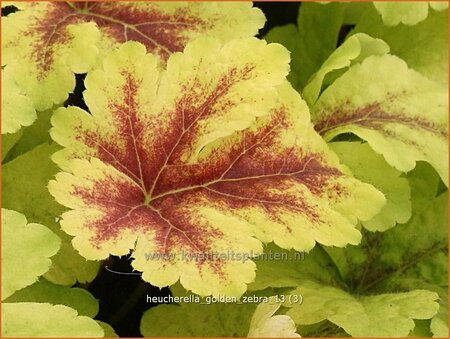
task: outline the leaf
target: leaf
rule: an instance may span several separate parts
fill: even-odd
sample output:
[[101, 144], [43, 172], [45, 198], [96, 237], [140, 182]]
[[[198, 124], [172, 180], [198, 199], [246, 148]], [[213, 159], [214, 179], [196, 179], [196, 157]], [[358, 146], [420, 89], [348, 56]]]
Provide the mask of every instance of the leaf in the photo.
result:
[[250, 327], [250, 321], [256, 305], [249, 303], [245, 304], [227, 303], [195, 304], [197, 303], [184, 303], [180, 305], [159, 305], [148, 310], [144, 314], [141, 320], [140, 331], [144, 337], [246, 337]]
[[25, 127], [20, 130], [21, 132], [20, 137], [14, 144], [11, 148], [4, 160], [4, 164], [16, 158], [17, 157], [30, 151], [36, 147], [44, 143], [51, 143], [52, 140], [49, 134], [49, 130], [51, 127], [50, 119], [53, 113], [52, 109], [40, 112], [35, 122], [31, 126]]
[[101, 326], [104, 331], [104, 337], [107, 338], [118, 338], [118, 336], [115, 332], [113, 328], [107, 323], [97, 320], [96, 319], [97, 324]]
[[[204, 34], [214, 36], [226, 41], [236, 38], [252, 36], [263, 26], [265, 19], [261, 11], [255, 8], [249, 3], [211, 3], [127, 2], [48, 2], [13, 3], [20, 10], [2, 19], [2, 38], [3, 63], [8, 64], [19, 86], [24, 89], [38, 110], [43, 110], [65, 101], [68, 93], [74, 89], [75, 83], [73, 73], [86, 73], [97, 61], [97, 56], [128, 40], [135, 40], [144, 44], [148, 51], [161, 56], [162, 60], [167, 60], [170, 54], [182, 50], [188, 41]], [[11, 4], [5, 1], [3, 5]]]
[[375, 152], [381, 154], [390, 165], [401, 171], [406, 172], [414, 168], [416, 161], [427, 161], [434, 167], [447, 185], [448, 179], [448, 163], [447, 159], [448, 149], [447, 113], [448, 109], [448, 96], [445, 89], [407, 67], [403, 61], [394, 56], [385, 55], [383, 56], [370, 56], [361, 63], [353, 66], [326, 89], [312, 108], [314, 124], [316, 129], [327, 141], [342, 133], [353, 133], [367, 141]]
[[26, 96], [23, 93], [17, 85], [12, 75], [9, 66], [2, 70], [2, 99], [1, 134], [9, 134], [17, 132], [22, 126], [28, 126], [32, 124], [36, 118], [36, 112], [30, 99]]
[[53, 305], [46, 303], [2, 303], [2, 337], [57, 337], [61, 338], [68, 337], [103, 337], [103, 330], [94, 320], [85, 316], [78, 316], [75, 310], [66, 306], [60, 305]]
[[248, 285], [248, 290], [252, 291], [259, 290], [263, 290], [270, 287], [275, 288], [289, 287], [294, 288], [301, 282], [307, 279], [311, 279], [325, 283], [331, 284], [334, 280], [338, 279], [338, 273], [334, 264], [330, 259], [328, 255], [321, 247], [317, 246], [308, 253], [303, 253], [292, 251], [283, 250], [273, 244], [267, 244], [263, 255], [255, 261], [257, 266], [256, 277], [255, 281]]
[[2, 149], [2, 163], [3, 165], [5, 159], [10, 151], [20, 139], [22, 136], [23, 132], [24, 131], [20, 130], [19, 131], [13, 134], [3, 134], [1, 135]]
[[47, 226], [61, 238], [61, 246], [59, 251], [52, 259], [52, 265], [49, 271], [45, 274], [46, 278], [54, 283], [72, 286], [77, 280], [83, 283], [94, 280], [100, 263], [86, 260], [75, 251], [70, 243], [72, 238], [62, 231], [56, 220], [65, 209], [55, 201], [48, 191], [47, 186], [48, 182], [58, 171], [57, 167], [50, 159], [51, 154], [61, 148], [55, 144], [49, 145], [45, 143], [3, 165], [2, 172], [2, 201], [3, 207], [17, 211], [26, 215], [29, 221], [43, 224]]
[[250, 329], [247, 337], [254, 338], [259, 338], [280, 337], [284, 338], [295, 337], [301, 337], [296, 332], [295, 324], [289, 316], [285, 315], [274, 315], [282, 304], [275, 302], [275, 297], [270, 297], [268, 303], [262, 303], [258, 305], [252, 317], [250, 325]]
[[355, 63], [360, 62], [370, 55], [383, 55], [389, 52], [389, 46], [383, 41], [379, 39], [375, 39], [365, 34], [354, 34], [349, 38], [330, 55], [320, 68], [311, 78], [303, 90], [302, 94], [304, 99], [310, 104], [314, 104], [319, 96], [323, 81], [326, 75], [333, 71], [346, 68]]
[[64, 286], [56, 285], [42, 278], [32, 285], [20, 290], [16, 292], [5, 300], [3, 301], [6, 303], [29, 302], [44, 303], [49, 303], [54, 305], [61, 304], [75, 309], [79, 315], [87, 316], [92, 318], [97, 315], [99, 306], [97, 300], [86, 290], [79, 288], [71, 288]]
[[58, 237], [46, 227], [39, 224], [31, 223], [27, 225], [27, 220], [23, 214], [2, 208], [2, 276], [3, 280], [2, 287], [2, 300], [10, 296], [16, 291], [34, 283], [38, 277], [47, 272], [51, 264], [50, 258], [57, 253], [60, 246], [60, 241]]
[[398, 223], [406, 223], [411, 216], [411, 211], [410, 188], [407, 179], [400, 177], [401, 173], [388, 165], [381, 155], [375, 154], [367, 143], [349, 142], [334, 142], [330, 144], [331, 149], [338, 155], [343, 164], [349, 166], [356, 178], [364, 182], [370, 183], [384, 194], [387, 200], [380, 213], [370, 220], [362, 222], [363, 227], [371, 231], [385, 231], [393, 227]]
[[440, 307], [438, 312], [435, 317], [434, 316], [431, 320], [430, 328], [434, 338], [445, 338], [449, 336], [448, 319], [449, 319], [448, 314], [448, 295], [446, 290], [445, 293], [445, 298], [443, 298], [441, 293]]
[[306, 2], [301, 5], [297, 22], [297, 27], [290, 25], [275, 27], [266, 35], [265, 39], [270, 42], [276, 42], [282, 44], [291, 51], [291, 65], [292, 71], [288, 78], [296, 90], [301, 91], [310, 77], [319, 69], [321, 65], [336, 48], [340, 29], [343, 23], [346, 4], [340, 3], [331, 3], [324, 6], [317, 3]]
[[449, 7], [441, 3], [435, 2], [389, 2], [374, 2], [373, 4], [382, 17], [384, 24], [391, 26], [395, 26], [401, 23], [408, 25], [414, 25], [426, 19], [428, 15], [428, 3], [435, 10], [443, 10]]
[[[85, 99], [93, 116], [77, 108], [59, 109], [53, 117], [51, 136], [65, 148], [52, 157], [64, 169], [48, 187], [55, 199], [72, 210], [63, 214], [61, 225], [66, 232], [74, 236], [73, 245], [87, 259], [103, 259], [110, 254], [125, 255], [133, 248], [133, 268], [143, 272], [143, 279], [161, 287], [173, 284], [180, 278], [185, 288], [201, 295], [218, 294], [241, 295], [254, 277], [255, 264], [249, 260], [242, 260], [242, 256], [253, 257], [262, 251], [261, 242], [275, 241], [280, 247], [310, 250], [316, 242], [339, 246], [359, 242], [359, 232], [353, 227], [358, 219], [369, 219], [384, 205], [384, 197], [370, 185], [364, 184], [342, 173], [338, 160], [312, 128], [307, 108], [298, 95], [283, 79], [287, 71], [288, 52], [280, 46], [252, 38], [233, 41], [221, 46], [217, 40], [207, 38], [188, 44], [183, 54], [175, 54], [169, 59], [167, 70], [158, 75], [154, 56], [146, 55], [143, 46], [136, 43], [127, 43], [105, 60], [104, 69], [87, 75]], [[152, 253], [176, 256], [150, 260]], [[241, 259], [227, 260], [231, 252], [239, 254]], [[195, 256], [199, 260], [187, 260], [185, 255]], [[154, 81], [161, 78], [158, 88]], [[242, 55], [244, 48], [250, 52]]]
[[[433, 80], [438, 82], [448, 88], [448, 11], [430, 11], [427, 19], [414, 26], [399, 25], [394, 27], [389, 27], [384, 25], [378, 13], [374, 10], [367, 10], [356, 23], [356, 26], [353, 32], [363, 32], [369, 34], [370, 36], [382, 39], [388, 43], [391, 48], [391, 53], [398, 56], [407, 62], [408, 66], [418, 71]], [[361, 4], [352, 4], [352, 6], [357, 6]], [[447, 5], [446, 1], [443, 4]]]
[[[446, 193], [423, 204], [422, 212], [416, 212], [407, 224], [398, 226], [383, 233], [364, 233], [363, 240], [360, 247], [349, 247], [344, 250], [328, 248], [327, 249], [340, 271], [343, 278], [351, 288], [361, 293], [367, 291], [384, 292], [405, 291], [415, 288], [431, 289], [440, 293], [434, 286], [443, 286], [447, 284], [448, 267], [448, 231], [447, 220], [448, 212], [447, 208], [448, 200]], [[427, 237], [422, 236], [426, 231]]]
[[297, 304], [283, 303], [291, 309], [285, 314], [294, 319], [295, 323], [299, 325], [313, 324], [327, 319], [342, 328], [350, 335], [356, 337], [406, 337], [415, 325], [413, 319], [428, 319], [434, 316], [438, 309], [438, 305], [435, 301], [439, 298], [436, 293], [424, 290], [417, 290], [401, 293], [364, 296], [353, 296], [342, 290], [333, 287], [325, 286], [309, 281], [304, 281], [292, 294], [296, 295], [301, 294], [303, 298], [303, 304]]

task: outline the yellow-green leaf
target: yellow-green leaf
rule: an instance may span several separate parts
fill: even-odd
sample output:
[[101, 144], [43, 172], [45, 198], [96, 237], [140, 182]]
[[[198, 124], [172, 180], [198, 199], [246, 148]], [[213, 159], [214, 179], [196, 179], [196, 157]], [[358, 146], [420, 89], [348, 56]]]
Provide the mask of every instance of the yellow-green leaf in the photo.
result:
[[1, 133], [4, 134], [8, 133], [9, 134], [17, 132], [22, 126], [29, 126], [36, 120], [36, 112], [31, 101], [21, 90], [17, 85], [10, 71], [10, 67], [6, 67], [1, 71], [2, 75], [2, 100]]
[[85, 316], [79, 316], [76, 310], [66, 306], [60, 305], [53, 305], [46, 303], [2, 303], [2, 337], [55, 337], [59, 338], [70, 337], [103, 337], [104, 332], [100, 325], [94, 320]]
[[252, 3], [190, 2], [59, 2], [44, 1], [40, 2], [3, 2], [3, 5], [15, 5], [19, 10], [2, 19], [2, 62], [10, 68], [15, 80], [31, 99], [38, 110], [48, 109], [54, 104], [63, 103], [76, 84], [73, 73], [85, 73], [98, 62], [97, 56], [130, 39], [144, 43], [148, 51], [160, 56], [164, 62], [172, 53], [183, 50], [187, 42], [201, 35], [210, 35], [225, 41], [237, 38], [253, 36], [263, 26], [265, 19], [261, 11], [252, 7]]
[[407, 179], [400, 177], [401, 173], [387, 164], [381, 155], [376, 154], [367, 143], [351, 142], [334, 142], [330, 144], [331, 149], [337, 154], [343, 163], [351, 169], [356, 178], [373, 185], [385, 195], [387, 202], [376, 216], [370, 220], [362, 222], [363, 227], [371, 231], [384, 231], [396, 225], [396, 223], [406, 223], [411, 216], [411, 211], [410, 188]]
[[414, 290], [409, 292], [363, 296], [354, 296], [338, 288], [323, 285], [309, 281], [304, 281], [291, 295], [300, 295], [304, 298], [301, 304], [284, 303], [283, 305], [291, 309], [286, 313], [292, 318], [297, 325], [307, 325], [317, 323], [326, 319], [342, 328], [350, 335], [356, 337], [406, 337], [415, 326], [414, 319], [430, 319], [435, 315], [439, 307], [436, 301], [438, 297], [437, 293], [424, 290]]
[[58, 252], [60, 245], [60, 239], [46, 227], [39, 224], [27, 224], [27, 219], [23, 214], [10, 210], [2, 209], [2, 300], [10, 296], [16, 291], [34, 283], [38, 277], [47, 272], [51, 264], [50, 258]]
[[158, 69], [156, 56], [146, 54], [144, 46], [130, 41], [106, 58], [102, 68], [87, 75], [85, 98], [91, 114], [77, 108], [59, 109], [52, 119], [52, 137], [65, 148], [52, 157], [64, 169], [48, 187], [57, 201], [71, 209], [62, 216], [61, 228], [74, 237], [73, 246], [88, 259], [103, 259], [111, 254], [125, 255], [133, 248], [133, 267], [143, 272], [143, 279], [161, 287], [174, 284], [179, 279], [185, 288], [201, 295], [241, 295], [254, 278], [255, 264], [249, 259], [262, 251], [262, 242], [274, 242], [282, 247], [308, 251], [318, 242], [328, 245], [341, 246], [358, 243], [361, 235], [355, 227], [357, 220], [369, 220], [385, 202], [383, 195], [372, 187], [348, 176], [336, 157], [312, 127], [307, 106], [286, 81], [288, 53], [282, 46], [251, 38], [232, 41], [223, 45], [216, 39], [204, 38], [188, 44], [184, 52], [170, 56], [165, 72]]
[[295, 324], [289, 316], [285, 315], [274, 315], [280, 307], [282, 303], [276, 302], [275, 297], [270, 297], [268, 302], [259, 304], [256, 309], [252, 317], [248, 337], [253, 338], [264, 338], [279, 337], [283, 338], [300, 337], [296, 332]]
[[447, 185], [448, 179], [448, 95], [446, 89], [408, 68], [405, 62], [391, 54], [382, 56], [370, 56], [361, 63], [353, 66], [326, 89], [312, 108], [314, 121], [316, 130], [328, 140], [342, 133], [353, 133], [367, 141], [375, 152], [381, 154], [390, 165], [401, 171], [406, 172], [414, 168], [417, 161], [427, 161], [434, 167]]
[[373, 3], [375, 7], [382, 17], [384, 23], [389, 26], [395, 26], [401, 23], [408, 25], [414, 25], [426, 19], [428, 15], [429, 6], [435, 10], [440, 11], [448, 8], [448, 3], [435, 1], [429, 2], [417, 2], [407, 1], [403, 2], [395, 1], [382, 1]]

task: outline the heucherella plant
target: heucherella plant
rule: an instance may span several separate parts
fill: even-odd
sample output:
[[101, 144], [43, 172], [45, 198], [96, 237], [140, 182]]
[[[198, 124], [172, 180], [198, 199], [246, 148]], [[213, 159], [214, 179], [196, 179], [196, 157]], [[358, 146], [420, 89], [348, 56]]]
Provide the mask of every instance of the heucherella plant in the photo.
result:
[[299, 4], [298, 21], [257, 34], [267, 21], [275, 19], [269, 7], [256, 8], [249, 2], [2, 2], [2, 313], [2, 337], [187, 337], [448, 337], [448, 5], [444, 2], [308, 2]]

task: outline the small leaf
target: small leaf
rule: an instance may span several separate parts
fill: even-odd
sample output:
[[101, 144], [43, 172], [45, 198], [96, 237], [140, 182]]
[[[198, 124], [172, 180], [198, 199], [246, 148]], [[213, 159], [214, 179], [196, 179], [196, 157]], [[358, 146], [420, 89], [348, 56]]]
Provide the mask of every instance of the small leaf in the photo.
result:
[[46, 2], [21, 3], [13, 3], [19, 10], [2, 19], [2, 62], [10, 68], [16, 81], [32, 100], [37, 110], [45, 110], [56, 104], [64, 102], [75, 86], [75, 79], [73, 73], [84, 73], [97, 63], [97, 56], [125, 41], [134, 40], [143, 43], [148, 51], [160, 56], [165, 62], [172, 53], [182, 50], [188, 41], [204, 34], [220, 38], [225, 41], [237, 38], [252, 36], [263, 26], [265, 19], [261, 11], [252, 7], [252, 3], [215, 3], [201, 2], [197, 3], [157, 2]]
[[361, 63], [353, 66], [324, 91], [312, 109], [316, 129], [327, 141], [342, 133], [353, 133], [367, 141], [375, 152], [381, 154], [390, 165], [401, 171], [406, 172], [414, 168], [416, 161], [428, 161], [437, 171], [446, 185], [448, 181], [448, 133], [447, 129], [448, 115], [448, 95], [445, 89], [414, 71], [408, 68], [404, 62], [395, 56], [385, 55], [383, 56], [370, 56]]
[[378, 12], [381, 14], [384, 24], [391, 26], [395, 26], [401, 23], [408, 25], [414, 25], [426, 19], [428, 15], [428, 3], [435, 10], [443, 10], [449, 7], [441, 3], [435, 2], [384, 2], [382, 1], [373, 3]]
[[38, 277], [47, 272], [51, 264], [50, 258], [58, 252], [60, 245], [60, 239], [46, 227], [39, 224], [27, 224], [27, 220], [23, 214], [2, 208], [2, 275], [3, 279], [2, 286], [2, 300], [10, 296], [16, 291], [34, 283]]
[[311, 78], [303, 90], [302, 94], [304, 99], [310, 104], [314, 104], [319, 96], [325, 76], [330, 72], [346, 68], [355, 63], [360, 62], [370, 55], [383, 55], [389, 52], [389, 46], [383, 41], [379, 39], [375, 39], [365, 34], [355, 34], [349, 38], [330, 55], [320, 68]]
[[335, 142], [330, 144], [331, 149], [338, 155], [344, 165], [349, 166], [356, 178], [373, 185], [385, 195], [387, 202], [379, 213], [375, 217], [370, 220], [361, 222], [363, 226], [370, 231], [385, 231], [390, 228], [394, 227], [398, 223], [406, 223], [411, 216], [411, 211], [410, 188], [407, 179], [400, 177], [401, 173], [388, 165], [381, 155], [376, 154], [367, 144], [363, 144], [356, 142]]
[[275, 27], [266, 35], [265, 39], [270, 42], [276, 42], [282, 44], [291, 51], [291, 65], [292, 71], [288, 78], [294, 87], [300, 92], [303, 88], [309, 79], [320, 67], [320, 66], [335, 49], [337, 44], [340, 30], [344, 20], [344, 15], [347, 4], [334, 2], [326, 5], [310, 2], [304, 2], [300, 7], [297, 22], [297, 27], [290, 25]]
[[6, 67], [1, 71], [2, 75], [2, 101], [1, 134], [9, 134], [17, 132], [22, 126], [29, 126], [36, 120], [36, 112], [30, 99], [24, 95], [14, 80], [9, 67]]
[[46, 303], [2, 303], [2, 337], [57, 337], [61, 338], [68, 337], [104, 337], [103, 329], [92, 319], [85, 316], [78, 316], [75, 310], [66, 306], [60, 305], [53, 305]]
[[[143, 45], [128, 42], [105, 59], [104, 68], [87, 75], [85, 98], [92, 115], [77, 108], [59, 109], [52, 119], [52, 138], [65, 147], [52, 157], [63, 169], [49, 185], [49, 189], [57, 201], [73, 210], [63, 214], [62, 227], [69, 234], [75, 236], [73, 244], [85, 258], [100, 260], [111, 254], [125, 255], [133, 248], [133, 267], [143, 272], [143, 279], [161, 287], [173, 284], [179, 279], [185, 288], [201, 295], [218, 294], [241, 295], [254, 277], [255, 266], [251, 260], [228, 260], [231, 252], [252, 257], [261, 252], [261, 242], [275, 241], [280, 247], [311, 250], [316, 242], [338, 246], [359, 242], [360, 234], [354, 227], [358, 219], [367, 220], [377, 213], [385, 201], [383, 196], [371, 186], [344, 175], [336, 157], [311, 127], [307, 106], [284, 79], [287, 72], [288, 52], [281, 46], [252, 38], [232, 41], [222, 46], [216, 39], [204, 38], [188, 44], [184, 53], [175, 54], [169, 59], [167, 70], [160, 73], [154, 56], [146, 55]], [[169, 255], [149, 260], [148, 253]], [[198, 260], [185, 260], [186, 252]], [[219, 253], [223, 258], [218, 258], [210, 253]]]
[[289, 316], [285, 315], [274, 315], [276, 311], [281, 307], [281, 303], [275, 302], [275, 298], [271, 297], [267, 303], [262, 303], [258, 305], [252, 317], [250, 325], [250, 329], [247, 337], [254, 338], [266, 338], [275, 337], [280, 338], [301, 337], [296, 332], [295, 324]]
[[17, 211], [26, 215], [29, 221], [40, 223], [45, 225], [58, 235], [62, 241], [60, 249], [56, 255], [52, 257], [52, 265], [49, 271], [45, 274], [46, 278], [54, 283], [71, 286], [78, 281], [83, 283], [94, 280], [98, 270], [99, 262], [87, 261], [76, 252], [70, 243], [72, 238], [60, 229], [57, 219], [62, 212], [64, 208], [55, 201], [47, 189], [48, 182], [58, 171], [57, 167], [50, 159], [51, 154], [60, 148], [55, 144], [49, 145], [45, 143], [5, 164], [2, 169], [2, 201], [3, 207]]
[[119, 337], [115, 332], [113, 328], [107, 323], [97, 320], [96, 319], [97, 324], [99, 324], [102, 328], [104, 331], [104, 337], [107, 338], [117, 338]]
[[76, 309], [79, 315], [87, 316], [92, 318], [97, 315], [99, 306], [97, 300], [86, 290], [79, 288], [72, 288], [53, 284], [42, 278], [40, 280], [32, 285], [20, 290], [16, 292], [5, 300], [3, 301], [6, 303], [29, 302], [44, 303], [49, 303], [55, 305], [60, 304]]
[[424, 290], [417, 290], [401, 293], [364, 296], [353, 296], [342, 290], [329, 286], [325, 286], [309, 281], [305, 281], [291, 294], [296, 295], [302, 295], [303, 299], [302, 304], [295, 304], [285, 303], [284, 306], [291, 308], [286, 314], [293, 318], [296, 324], [301, 325], [313, 324], [327, 319], [342, 328], [350, 335], [356, 337], [406, 337], [415, 325], [413, 319], [429, 319], [435, 315], [439, 306], [436, 301], [439, 297], [436, 293]]

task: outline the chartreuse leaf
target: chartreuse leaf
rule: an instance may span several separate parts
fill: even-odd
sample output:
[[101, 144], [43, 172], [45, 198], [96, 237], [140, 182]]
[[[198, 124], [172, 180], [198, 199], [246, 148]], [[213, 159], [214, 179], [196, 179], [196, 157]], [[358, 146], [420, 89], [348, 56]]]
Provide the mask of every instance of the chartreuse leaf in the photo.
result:
[[445, 89], [407, 67], [406, 63], [391, 54], [382, 56], [370, 56], [361, 63], [353, 66], [326, 89], [312, 108], [315, 128], [327, 141], [342, 133], [353, 133], [367, 141], [374, 151], [383, 155], [386, 161], [397, 169], [406, 172], [414, 168], [416, 161], [428, 161], [437, 171], [444, 182], [448, 183], [448, 133], [447, 129], [448, 113], [448, 95]]
[[32, 223], [28, 224], [25, 216], [18, 212], [2, 208], [2, 300], [10, 296], [16, 291], [34, 283], [38, 277], [47, 272], [51, 264], [50, 258], [58, 252], [60, 245], [60, 239], [46, 227], [39, 224]]
[[291, 72], [288, 78], [294, 87], [299, 91], [304, 87], [310, 77], [316, 72], [331, 53], [336, 49], [339, 33], [344, 20], [345, 9], [347, 5], [343, 3], [332, 3], [325, 5], [309, 2], [305, 2], [300, 6], [297, 22], [297, 27], [292, 24], [273, 28], [265, 37], [266, 41], [281, 43], [291, 51]]
[[271, 297], [268, 302], [259, 304], [256, 309], [252, 317], [250, 325], [250, 329], [247, 337], [255, 338], [262, 337], [260, 338], [279, 337], [283, 338], [294, 337], [301, 337], [296, 332], [295, 324], [289, 316], [285, 315], [274, 315], [280, 307], [282, 303], [276, 302], [275, 297]]
[[[391, 48], [391, 53], [398, 56], [407, 62], [410, 67], [418, 71], [431, 79], [448, 87], [448, 11], [430, 11], [427, 19], [414, 26], [399, 25], [394, 27], [389, 27], [383, 24], [381, 17], [376, 12], [374, 8], [369, 8], [356, 22], [356, 26], [353, 32], [363, 32], [368, 34], [373, 37], [380, 38], [387, 42]], [[351, 7], [360, 7], [361, 3], [353, 3]], [[444, 1], [443, 5], [448, 5]]]
[[25, 302], [48, 303], [55, 305], [59, 304], [67, 306], [77, 310], [78, 314], [94, 318], [98, 312], [98, 302], [90, 293], [83, 289], [79, 288], [72, 288], [64, 286], [56, 285], [42, 278], [40, 280], [32, 285], [22, 289], [16, 292], [5, 300], [3, 302], [10, 303]]
[[338, 155], [343, 164], [348, 165], [356, 178], [373, 185], [385, 195], [387, 202], [379, 213], [375, 217], [370, 220], [362, 222], [363, 227], [371, 231], [384, 231], [396, 225], [396, 223], [406, 223], [411, 216], [411, 211], [410, 188], [407, 178], [400, 177], [401, 173], [387, 164], [381, 155], [376, 154], [367, 143], [351, 142], [334, 142], [330, 144], [331, 149]]
[[97, 320], [96, 321], [98, 325], [100, 325], [104, 332], [104, 337], [107, 338], [117, 338], [119, 337], [115, 332], [113, 328], [107, 323]]
[[354, 296], [342, 290], [330, 286], [326, 286], [310, 281], [304, 281], [292, 294], [301, 294], [303, 298], [302, 304], [292, 304], [287, 302], [283, 305], [290, 308], [286, 314], [294, 319], [295, 323], [299, 325], [307, 325], [317, 323], [326, 319], [342, 328], [350, 335], [356, 337], [406, 337], [415, 325], [413, 319], [428, 319], [434, 316], [438, 310], [439, 305], [435, 301], [439, 298], [436, 293], [425, 290], [414, 290], [409, 292], [363, 296]]
[[68, 95], [75, 87], [75, 80], [73, 72], [84, 73], [95, 63], [98, 52], [96, 45], [101, 36], [94, 22], [78, 23], [76, 17], [70, 15], [71, 13], [63, 9], [68, 5], [61, 3], [48, 2], [11, 3], [5, 2], [1, 5], [14, 4], [19, 10], [2, 19], [2, 62], [6, 65], [18, 86], [27, 94], [37, 110], [43, 110], [65, 101]]
[[250, 322], [257, 305], [252, 303], [241, 304], [233, 303], [223, 303], [217, 302], [208, 304], [190, 303], [183, 303], [180, 305], [159, 305], [148, 310], [144, 314], [141, 320], [140, 329], [141, 334], [145, 337], [246, 337], [250, 328]]
[[380, 14], [385, 25], [390, 26], [395, 26], [401, 23], [408, 25], [414, 25], [426, 19], [428, 15], [429, 5], [435, 10], [438, 11], [444, 10], [448, 8], [448, 3], [435, 1], [429, 2], [406, 2], [382, 1], [373, 3], [376, 9]]
[[103, 337], [104, 333], [100, 325], [90, 318], [85, 316], [78, 316], [77, 311], [69, 307], [61, 305], [53, 305], [46, 303], [32, 303], [25, 302], [21, 303], [2, 303], [2, 337], [57, 337], [61, 338], [68, 337]]
[[12, 146], [6, 155], [3, 163], [6, 163], [44, 143], [51, 143], [52, 140], [49, 134], [49, 130], [51, 126], [50, 120], [53, 110], [52, 109], [40, 112], [36, 120], [31, 126], [25, 127], [20, 130], [20, 136]]
[[[222, 46], [216, 39], [204, 38], [188, 44], [184, 52], [169, 57], [167, 71], [158, 71], [155, 56], [145, 54], [145, 48], [137, 43], [127, 43], [106, 58], [102, 68], [87, 75], [85, 99], [92, 115], [77, 108], [59, 109], [52, 119], [52, 138], [65, 147], [52, 157], [63, 169], [49, 185], [49, 190], [58, 201], [72, 210], [62, 215], [62, 229], [74, 236], [73, 245], [87, 259], [103, 259], [111, 254], [125, 255], [133, 248], [133, 267], [143, 272], [143, 279], [161, 287], [174, 284], [179, 278], [185, 288], [201, 295], [241, 295], [254, 278], [255, 264], [250, 260], [242, 260], [242, 256], [253, 257], [262, 251], [262, 242], [273, 242], [282, 247], [310, 251], [316, 242], [338, 246], [360, 242], [360, 233], [354, 227], [358, 219], [367, 220], [377, 213], [385, 202], [384, 196], [372, 187], [346, 175], [337, 158], [313, 130], [306, 105], [284, 79], [287, 72], [288, 53], [282, 46], [251, 38], [232, 41]], [[241, 260], [230, 258], [230, 252], [240, 254]]]
[[107, 2], [87, 3], [51, 2], [17, 3], [3, 2], [3, 5], [13, 4], [20, 10], [5, 17], [2, 22], [2, 40], [3, 62], [10, 67], [16, 81], [32, 100], [38, 110], [48, 109], [54, 104], [62, 103], [75, 85], [74, 73], [85, 73], [96, 63], [98, 54], [128, 40], [135, 40], [144, 44], [148, 51], [158, 55], [165, 61], [172, 52], [181, 51], [188, 41], [203, 34], [214, 36], [226, 41], [236, 38], [252, 36], [263, 26], [265, 19], [261, 11], [255, 8], [249, 3], [236, 3], [230, 4], [201, 2], [197, 3], [165, 2]]
[[313, 279], [328, 284], [332, 283], [338, 278], [339, 273], [336, 269], [334, 262], [330, 260], [329, 256], [321, 247], [317, 246], [309, 253], [305, 253], [283, 250], [273, 244], [268, 244], [265, 249], [264, 254], [260, 259], [256, 260], [257, 268], [255, 281], [248, 285], [249, 291], [262, 290], [271, 287], [273, 288], [296, 287], [298, 283], [306, 279]]
[[61, 230], [56, 220], [62, 212], [64, 208], [55, 201], [48, 191], [47, 186], [49, 181], [58, 171], [57, 166], [50, 160], [50, 156], [60, 148], [55, 144], [50, 145], [45, 143], [10, 161], [2, 167], [2, 203], [5, 208], [12, 209], [25, 214], [29, 221], [40, 223], [50, 227], [62, 240], [61, 247], [58, 253], [52, 257], [52, 266], [45, 276], [48, 280], [58, 284], [73, 285], [77, 280], [83, 283], [93, 280], [97, 273], [99, 262], [87, 261], [74, 250], [71, 244], [71, 237]]
[[335, 50], [312, 77], [303, 90], [302, 95], [305, 100], [310, 104], [314, 104], [320, 93], [325, 76], [332, 71], [349, 67], [350, 65], [363, 60], [368, 56], [373, 55], [383, 55], [389, 52], [389, 46], [383, 41], [379, 39], [375, 39], [365, 34], [355, 34], [345, 41], [340, 47]]
[[36, 118], [36, 112], [30, 99], [22, 93], [21, 89], [17, 85], [12, 75], [9, 67], [6, 67], [1, 71], [2, 75], [2, 101], [1, 132], [2, 134], [11, 134], [16, 132], [23, 126], [28, 126], [32, 124]]

